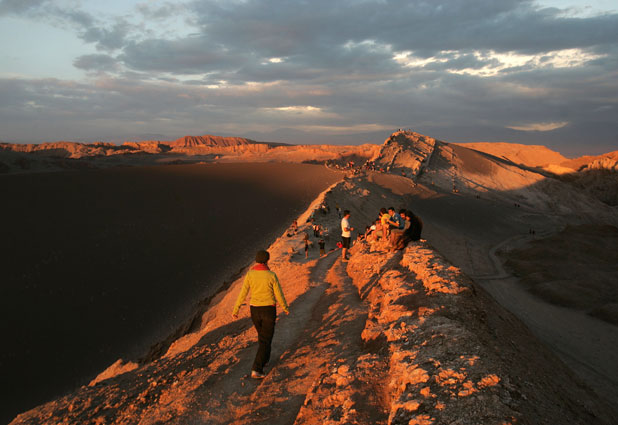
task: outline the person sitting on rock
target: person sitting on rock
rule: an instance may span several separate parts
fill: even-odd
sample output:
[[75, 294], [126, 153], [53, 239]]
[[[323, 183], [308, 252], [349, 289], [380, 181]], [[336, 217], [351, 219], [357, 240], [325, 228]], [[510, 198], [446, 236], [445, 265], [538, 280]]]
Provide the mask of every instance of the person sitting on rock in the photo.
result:
[[398, 249], [403, 249], [401, 248], [396, 248], [401, 245], [402, 240], [404, 236], [406, 225], [406, 209], [401, 209], [397, 214], [392, 207], [389, 211], [391, 218], [389, 221], [389, 225], [391, 226], [390, 233], [390, 242], [391, 250]]
[[377, 242], [382, 233], [381, 221], [379, 217], [370, 227], [370, 232], [367, 238], [368, 242]]
[[406, 214], [411, 224], [409, 228], [406, 232], [406, 237], [409, 237], [409, 241], [417, 241], [421, 239], [422, 227], [423, 229], [423, 223], [420, 217], [416, 216], [411, 210], [406, 210]]
[[380, 211], [380, 225], [382, 233], [382, 240], [383, 240], [387, 239], [389, 232], [389, 226], [388, 222], [390, 218], [389, 214], [387, 212], [386, 208], [381, 208]]
[[404, 226], [404, 223], [401, 217], [395, 210], [392, 206], [388, 210], [388, 212], [389, 218], [387, 222], [389, 225], [389, 229], [390, 231], [395, 230], [402, 230]]

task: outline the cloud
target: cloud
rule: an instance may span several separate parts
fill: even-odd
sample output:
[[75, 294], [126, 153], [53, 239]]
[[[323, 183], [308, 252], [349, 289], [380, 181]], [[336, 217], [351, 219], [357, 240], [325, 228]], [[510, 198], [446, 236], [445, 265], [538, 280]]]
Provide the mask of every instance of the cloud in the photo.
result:
[[83, 40], [89, 43], [95, 43], [98, 50], [114, 51], [125, 46], [127, 42], [126, 38], [130, 31], [131, 27], [129, 23], [123, 20], [119, 20], [110, 28], [106, 28], [93, 25], [84, 25], [84, 28], [80, 36]]
[[119, 65], [117, 61], [114, 57], [108, 55], [102, 54], [91, 54], [89, 55], [83, 55], [77, 58], [73, 63], [75, 67], [88, 71], [116, 71], [119, 69]]
[[543, 132], [552, 131], [566, 126], [570, 123], [565, 121], [566, 122], [555, 122], [533, 123], [525, 124], [521, 125], [517, 125], [507, 126], [507, 128], [515, 130], [528, 132], [533, 131]]
[[182, 39], [171, 40], [161, 39], [150, 39], [140, 42], [131, 42], [124, 49], [121, 58], [127, 66], [134, 70], [147, 71], [159, 71], [180, 74], [200, 74], [228, 69], [233, 66], [241, 63], [242, 59], [229, 56], [225, 48], [210, 42], [206, 37], [189, 37]]
[[25, 13], [31, 10], [39, 7], [43, 4], [48, 2], [50, 0], [0, 0], [0, 16], [5, 15], [11, 14], [20, 15]]
[[268, 56], [286, 56], [341, 45], [347, 42], [361, 43], [368, 40], [390, 46], [393, 51], [416, 51], [422, 56], [430, 56], [445, 50], [475, 49], [502, 52], [513, 51], [530, 54], [577, 47], [584, 48], [601, 44], [614, 44], [618, 34], [618, 15], [612, 15], [575, 19], [562, 17], [558, 9], [538, 10], [532, 1], [511, 0], [498, 2], [489, 0], [449, 1], [434, 2], [401, 0], [387, 2], [369, 1], [361, 2], [351, 1], [333, 2], [322, 0], [300, 3], [274, 0], [265, 5], [263, 1], [249, 0], [242, 3], [196, 2], [192, 3], [197, 25], [214, 40], [236, 46], [240, 49], [268, 52]]
[[[306, 3], [272, 0], [266, 5], [262, 0], [249, 0], [241, 2], [193, 1], [183, 5], [164, 4], [157, 7], [143, 4], [138, 7], [144, 16], [163, 20], [166, 14], [189, 13], [196, 35], [165, 38], [122, 39], [109, 47], [117, 48], [125, 42], [121, 58], [127, 68], [142, 72], [162, 72], [179, 75], [194, 74], [204, 79], [204, 84], [214, 84], [222, 80], [237, 83], [248, 81], [296, 81], [301, 84], [319, 81], [389, 81], [406, 78], [410, 74], [419, 71], [412, 65], [421, 63], [424, 71], [436, 73], [455, 72], [487, 77], [520, 72], [541, 67], [580, 66], [586, 62], [603, 60], [607, 55], [598, 52], [612, 45], [618, 37], [618, 14], [573, 19], [565, 16], [557, 9], [540, 9], [531, 1], [512, 0], [497, 2], [486, 0], [426, 2], [397, 0], [386, 3], [375, 1], [358, 2], [354, 1], [333, 2], [322, 0]], [[271, 62], [270, 58], [283, 58], [282, 62]]]
[[185, 4], [181, 4], [167, 2], [162, 5], [154, 5], [147, 3], [142, 3], [137, 5], [136, 8], [139, 13], [143, 15], [146, 19], [153, 20], [163, 21], [168, 20], [171, 16], [175, 16], [182, 13], [186, 12], [187, 8]]
[[86, 42], [95, 44], [96, 48], [100, 50], [112, 51], [121, 48], [126, 44], [128, 35], [132, 29], [131, 24], [121, 17], [117, 17], [110, 20], [100, 19], [77, 7], [63, 7], [49, 0], [3, 0], [0, 4], [0, 15], [16, 15], [48, 23], [54, 26], [72, 30], [77, 32], [77, 36]]
[[[0, 79], [0, 122], [4, 123], [1, 138], [6, 141], [101, 140], [116, 140], [150, 132], [167, 135], [170, 140], [186, 134], [210, 133], [249, 136], [265, 141], [271, 135], [279, 141], [332, 142], [343, 139], [332, 136], [375, 130], [374, 136], [359, 136], [358, 142], [381, 143], [390, 131], [400, 127], [410, 128], [446, 141], [511, 141], [521, 143], [548, 144], [559, 151], [567, 151], [569, 146], [577, 146], [580, 152], [587, 148], [581, 143], [617, 145], [618, 126], [613, 118], [613, 109], [604, 108], [552, 132], [509, 130], [514, 115], [521, 115], [524, 123], [551, 122], [555, 100], [545, 99], [531, 103], [505, 93], [500, 96], [489, 91], [491, 87], [474, 77], [454, 75], [435, 89], [425, 91], [402, 83], [385, 86], [377, 97], [374, 88], [366, 91], [356, 84], [327, 90], [323, 87], [280, 82], [222, 86], [218, 88], [159, 81], [144, 82], [140, 73], [130, 77], [99, 77], [92, 84], [53, 80], [26, 80]], [[294, 132], [272, 133], [276, 128], [292, 128], [312, 133], [298, 140], [294, 140]], [[574, 110], [582, 109], [586, 101], [569, 106]], [[528, 114], [514, 113], [513, 109], [530, 109]], [[354, 143], [354, 137], [347, 137], [344, 143]], [[551, 120], [532, 121], [540, 116]], [[500, 94], [500, 85], [492, 89]]]

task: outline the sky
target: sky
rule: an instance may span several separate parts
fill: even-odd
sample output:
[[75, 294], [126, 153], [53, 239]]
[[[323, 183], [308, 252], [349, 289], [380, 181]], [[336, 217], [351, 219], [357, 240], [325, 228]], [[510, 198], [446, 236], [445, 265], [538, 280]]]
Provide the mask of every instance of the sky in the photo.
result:
[[296, 143], [381, 143], [394, 131], [403, 127], [449, 142], [494, 141], [545, 145], [566, 155], [597, 154], [618, 150], [618, 2], [606, 0], [205, 0], [174, 1], [156, 0], [0, 0], [0, 142], [35, 143], [65, 140], [76, 141], [173, 140], [183, 136], [209, 134], [247, 137], [261, 141]]

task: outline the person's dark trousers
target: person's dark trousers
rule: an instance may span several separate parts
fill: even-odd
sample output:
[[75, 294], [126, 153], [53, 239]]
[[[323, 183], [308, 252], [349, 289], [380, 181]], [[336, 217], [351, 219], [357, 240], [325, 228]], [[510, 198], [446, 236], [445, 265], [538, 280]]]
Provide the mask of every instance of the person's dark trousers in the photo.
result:
[[276, 310], [275, 306], [250, 306], [251, 317], [258, 334], [258, 341], [259, 345], [252, 369], [263, 374], [264, 365], [270, 360], [271, 344], [274, 333], [276, 318]]

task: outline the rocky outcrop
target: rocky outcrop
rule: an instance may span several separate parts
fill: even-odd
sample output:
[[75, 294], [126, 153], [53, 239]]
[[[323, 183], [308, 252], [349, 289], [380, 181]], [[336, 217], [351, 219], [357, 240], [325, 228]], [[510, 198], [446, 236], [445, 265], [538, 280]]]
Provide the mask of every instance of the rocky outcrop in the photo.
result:
[[[444, 142], [409, 131], [398, 131], [385, 141], [375, 159], [376, 166], [394, 174], [403, 174], [416, 182], [441, 191], [460, 193], [475, 197], [488, 198], [552, 213], [561, 213], [566, 211], [595, 214], [601, 211], [610, 215], [614, 214], [589, 194], [603, 193], [600, 199], [611, 205], [615, 203], [614, 199], [615, 187], [614, 183], [604, 183], [603, 189], [595, 187], [594, 191], [586, 191], [583, 184], [575, 188], [571, 185], [565, 185], [541, 167], [515, 163], [518, 157], [503, 158], [458, 144]], [[595, 162], [585, 162], [593, 166], [604, 167], [605, 172], [613, 164], [612, 153]], [[512, 152], [520, 152], [519, 159], [524, 158], [532, 151], [545, 151], [537, 146], [523, 154], [521, 149], [509, 147]], [[560, 154], [548, 152], [548, 158], [563, 158]], [[564, 201], [557, 204], [555, 200], [557, 196]]]
[[440, 143], [433, 138], [425, 136], [415, 132], [401, 130], [392, 134], [383, 144], [379, 152], [373, 159], [377, 167], [393, 173], [404, 173], [412, 178], [420, 173], [422, 165], [428, 161], [434, 150], [437, 143]]
[[419, 182], [448, 191], [495, 196], [502, 196], [510, 191], [521, 191], [545, 179], [544, 175], [520, 166], [508, 160], [456, 144], [447, 143], [410, 131], [398, 131], [385, 141], [375, 159], [376, 166], [394, 174], [401, 174]]
[[618, 169], [618, 151], [614, 151], [609, 153], [597, 156], [584, 156], [563, 162], [560, 165], [575, 171], [584, 171], [596, 169], [601, 169], [617, 171]]
[[586, 165], [582, 171], [589, 170], [601, 170], [618, 171], [618, 151], [616, 152], [609, 153], [591, 161], [591, 162]]
[[611, 416], [604, 416], [606, 405], [594, 403], [586, 392], [569, 384], [574, 377], [550, 352], [540, 345], [516, 319], [498, 306], [475, 284], [425, 242], [411, 243], [402, 254], [386, 254], [379, 242], [373, 245], [358, 244], [354, 247], [347, 271], [362, 298], [368, 301], [369, 314], [361, 338], [373, 353], [361, 359], [375, 369], [386, 363], [383, 392], [389, 403], [388, 424], [439, 424], [452, 422], [493, 424], [590, 423], [611, 421]]
[[153, 154], [157, 154], [164, 153], [170, 151], [170, 145], [157, 141], [145, 141], [143, 142], [124, 142], [122, 146], [127, 148], [133, 152], [144, 152]]
[[179, 147], [186, 148], [207, 146], [210, 147], [220, 147], [243, 146], [260, 143], [250, 139], [235, 137], [224, 137], [209, 135], [205, 135], [203, 136], [185, 136], [167, 144], [172, 147]]
[[211, 149], [223, 149], [222, 151], [239, 147], [247, 147], [255, 145], [263, 145], [268, 149], [268, 145], [248, 139], [233, 137], [222, 137], [206, 135], [204, 136], [187, 136], [171, 142], [159, 141], [126, 142], [119, 146], [113, 143], [97, 142], [89, 144], [73, 142], [62, 142], [35, 144], [12, 144], [4, 143], [0, 144], [0, 149], [9, 151], [25, 153], [37, 153], [45, 156], [69, 158], [79, 158], [122, 154], [141, 153], [160, 154], [175, 150], [182, 152], [189, 152], [193, 149], [206, 148]]
[[0, 145], [1, 150], [23, 153], [34, 154], [51, 157], [70, 158], [78, 158], [96, 156], [105, 156], [109, 150], [118, 150], [117, 145], [105, 144], [101, 143], [87, 144], [71, 142], [57, 142], [53, 143], [31, 144], [9, 144], [5, 143]]

